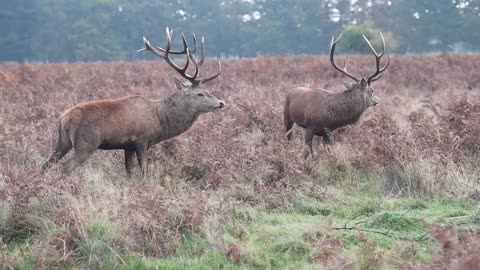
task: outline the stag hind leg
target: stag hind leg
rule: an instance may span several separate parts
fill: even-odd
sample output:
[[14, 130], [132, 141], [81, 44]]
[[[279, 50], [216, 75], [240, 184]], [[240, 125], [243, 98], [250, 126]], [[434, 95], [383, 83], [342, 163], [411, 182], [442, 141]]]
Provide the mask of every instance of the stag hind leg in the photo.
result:
[[142, 176], [145, 177], [147, 173], [147, 161], [146, 157], [147, 147], [143, 145], [137, 145], [136, 150], [137, 159], [142, 172]]
[[306, 129], [305, 138], [305, 144], [303, 158], [306, 159], [308, 158], [309, 154], [311, 154], [313, 160], [314, 157], [312, 144], [315, 133], [313, 128], [308, 128]]
[[131, 177], [133, 172], [134, 166], [135, 150], [125, 150], [125, 166], [127, 178], [129, 178]]
[[69, 173], [82, 164], [96, 151], [101, 143], [101, 133], [97, 129], [84, 127], [77, 130], [74, 134], [73, 145], [74, 151], [74, 156], [65, 162], [65, 169], [67, 173]]
[[285, 123], [286, 131], [287, 132], [286, 136], [288, 141], [290, 141], [292, 139], [293, 133], [294, 122], [292, 121], [287, 123]]
[[288, 99], [285, 104], [284, 111], [284, 123], [287, 134], [286, 135], [288, 141], [290, 141], [292, 139], [293, 133], [294, 121], [291, 119], [290, 114], [288, 110]]
[[72, 143], [70, 139], [66, 133], [62, 130], [61, 126], [60, 125], [58, 129], [59, 135], [57, 141], [57, 143], [55, 149], [46, 162], [42, 165], [42, 169], [41, 173], [43, 173], [49, 168], [52, 163], [56, 163], [57, 162], [67, 154], [72, 148]]

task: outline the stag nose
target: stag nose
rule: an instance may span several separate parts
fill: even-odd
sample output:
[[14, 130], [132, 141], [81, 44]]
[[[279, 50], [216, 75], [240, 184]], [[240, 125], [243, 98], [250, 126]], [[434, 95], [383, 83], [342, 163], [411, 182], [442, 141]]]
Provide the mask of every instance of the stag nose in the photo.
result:
[[224, 101], [222, 101], [220, 100], [218, 108], [223, 108], [225, 105]]

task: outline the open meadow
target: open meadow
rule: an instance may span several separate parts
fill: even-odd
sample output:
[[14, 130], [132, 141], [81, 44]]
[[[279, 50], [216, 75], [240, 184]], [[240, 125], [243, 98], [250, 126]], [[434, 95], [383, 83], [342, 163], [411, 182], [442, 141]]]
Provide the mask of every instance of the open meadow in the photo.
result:
[[[62, 112], [80, 102], [134, 95], [161, 99], [177, 91], [172, 78], [177, 75], [161, 61], [95, 63], [0, 65], [0, 265], [7, 269], [408, 269], [478, 269], [480, 261], [480, 55], [443, 54], [428, 56], [392, 56], [391, 65], [382, 78], [373, 84], [380, 105], [368, 109], [357, 124], [333, 131], [334, 143], [328, 152], [319, 137], [314, 140], [315, 159], [302, 159], [304, 129], [294, 127], [293, 141], [287, 142], [282, 113], [286, 90], [295, 86], [313, 86], [337, 92], [344, 90], [342, 81], [348, 79], [332, 68], [327, 57], [299, 56], [264, 57], [241, 60], [222, 60], [222, 75], [204, 87], [227, 103], [223, 110], [202, 115], [189, 131], [171, 140], [158, 144], [149, 150], [149, 175], [142, 179], [137, 168], [131, 180], [125, 177], [123, 151], [99, 151], [70, 175], [62, 174], [61, 165], [56, 165], [44, 175], [39, 174], [41, 165], [52, 151], [57, 135], [57, 119]], [[349, 70], [362, 74], [371, 73], [373, 57], [353, 56], [349, 58]], [[206, 62], [203, 72], [210, 75], [217, 69], [215, 62]]]

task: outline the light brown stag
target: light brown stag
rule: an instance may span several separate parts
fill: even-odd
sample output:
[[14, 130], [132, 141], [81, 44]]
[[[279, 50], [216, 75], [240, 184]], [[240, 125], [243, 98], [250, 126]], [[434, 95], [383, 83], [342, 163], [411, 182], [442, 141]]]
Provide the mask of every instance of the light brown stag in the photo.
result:
[[340, 93], [335, 94], [323, 89], [314, 89], [303, 87], [298, 87], [288, 91], [284, 105], [284, 122], [287, 133], [287, 139], [291, 140], [293, 133], [293, 128], [295, 124], [306, 129], [304, 144], [305, 142], [304, 158], [306, 158], [311, 154], [313, 159], [313, 153], [312, 142], [314, 135], [322, 136], [325, 144], [332, 144], [331, 132], [336, 129], [343, 126], [356, 123], [367, 108], [377, 105], [379, 100], [374, 94], [374, 90], [370, 84], [381, 77], [381, 73], [389, 66], [390, 60], [381, 68], [381, 59], [385, 52], [385, 40], [380, 32], [383, 44], [383, 51], [378, 54], [367, 38], [363, 36], [375, 57], [376, 63], [376, 71], [371, 75], [366, 78], [360, 78], [347, 72], [346, 61], [343, 68], [338, 67], [334, 59], [334, 54], [336, 46], [342, 35], [335, 40], [333, 36], [330, 48], [330, 60], [333, 67], [355, 81], [354, 83], [346, 82], [345, 85], [347, 89]]
[[[58, 126], [58, 139], [54, 151], [42, 167], [43, 173], [51, 163], [57, 162], [73, 148], [75, 154], [66, 161], [64, 169], [69, 173], [84, 162], [98, 149], [110, 150], [115, 149], [123, 149], [125, 154], [125, 165], [127, 176], [131, 176], [134, 166], [135, 154], [144, 177], [147, 169], [146, 151], [153, 145], [176, 136], [188, 130], [201, 114], [218, 110], [224, 106], [224, 102], [200, 87], [205, 83], [218, 77], [221, 71], [221, 65], [219, 60], [219, 70], [215, 75], [202, 79], [198, 78], [199, 71], [205, 60], [205, 49], [203, 36], [201, 42], [201, 58], [198, 62], [195, 54], [197, 45], [195, 35], [193, 35], [194, 45], [193, 49], [189, 47], [183, 34], [183, 51], [171, 51], [173, 31], [166, 28], [166, 36], [167, 40], [165, 49], [156, 46], [152, 46], [148, 39], [143, 38], [145, 48], [138, 51], [148, 51], [162, 58], [176, 71], [189, 82], [181, 82], [175, 78], [175, 84], [181, 91], [161, 100], [154, 100], [139, 96], [130, 96], [118, 99], [94, 101], [79, 104], [66, 111], [60, 116]], [[186, 55], [185, 65], [181, 67], [174, 63], [170, 56], [171, 54]], [[187, 74], [187, 69], [192, 61], [194, 68], [193, 75]]]

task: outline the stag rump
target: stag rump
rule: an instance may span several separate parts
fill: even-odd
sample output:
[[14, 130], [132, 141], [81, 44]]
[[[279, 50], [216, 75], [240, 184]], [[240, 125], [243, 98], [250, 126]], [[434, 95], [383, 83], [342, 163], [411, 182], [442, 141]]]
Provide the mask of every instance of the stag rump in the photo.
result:
[[334, 94], [326, 90], [320, 89], [314, 89], [303, 87], [298, 87], [288, 91], [284, 105], [284, 122], [287, 133], [287, 139], [291, 140], [293, 133], [293, 128], [295, 124], [306, 129], [305, 140], [304, 158], [308, 158], [309, 154], [313, 155], [312, 140], [315, 135], [323, 137], [324, 143], [328, 144], [332, 144], [331, 132], [336, 129], [343, 126], [356, 123], [364, 112], [370, 107], [377, 105], [379, 100], [373, 93], [374, 89], [371, 87], [371, 83], [377, 80], [381, 77], [381, 73], [385, 71], [389, 65], [390, 60], [382, 67], [380, 67], [382, 58], [385, 52], [385, 40], [380, 32], [383, 44], [383, 51], [378, 54], [367, 38], [363, 36], [375, 57], [376, 65], [376, 71], [371, 75], [366, 78], [360, 78], [347, 72], [346, 61], [342, 69], [337, 65], [334, 59], [334, 54], [336, 46], [341, 37], [341, 34], [336, 40], [332, 37], [330, 49], [330, 61], [334, 68], [353, 80], [353, 84], [349, 82], [345, 83], [346, 89], [342, 93]]
[[[197, 77], [205, 59], [205, 48], [203, 36], [201, 42], [201, 58], [198, 62], [195, 54], [197, 45], [195, 35], [193, 35], [194, 47], [189, 47], [183, 34], [183, 51], [171, 51], [173, 32], [166, 28], [167, 43], [165, 48], [154, 46], [144, 37], [144, 48], [138, 51], [149, 51], [162, 58], [188, 82], [183, 82], [175, 79], [175, 84], [181, 91], [162, 100], [153, 100], [140, 96], [131, 96], [113, 100], [105, 100], [82, 103], [66, 111], [60, 116], [58, 126], [58, 138], [55, 149], [49, 158], [42, 167], [42, 172], [46, 170], [52, 163], [57, 162], [73, 148], [75, 154], [65, 162], [65, 170], [70, 172], [87, 160], [97, 149], [123, 149], [125, 154], [125, 166], [128, 177], [133, 173], [135, 155], [144, 176], [146, 173], [146, 152], [148, 148], [160, 142], [179, 135], [189, 129], [201, 114], [218, 110], [224, 106], [224, 102], [220, 100], [201, 87], [205, 83], [218, 77], [221, 71], [220, 61], [218, 62], [219, 68], [218, 72], [212, 76], [202, 79]], [[170, 54], [185, 55], [186, 59], [185, 65], [181, 68], [170, 59]], [[193, 75], [186, 74], [190, 63], [193, 63], [194, 68]]]

